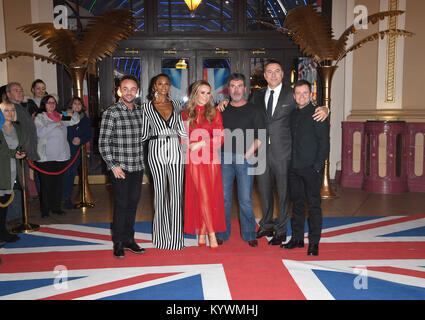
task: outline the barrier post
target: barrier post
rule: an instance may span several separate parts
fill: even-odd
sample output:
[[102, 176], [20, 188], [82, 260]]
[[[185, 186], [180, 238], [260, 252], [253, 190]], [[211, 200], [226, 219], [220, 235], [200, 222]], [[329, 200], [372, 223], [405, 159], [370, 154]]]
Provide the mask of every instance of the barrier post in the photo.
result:
[[86, 208], [94, 208], [95, 204], [89, 188], [88, 182], [87, 165], [87, 156], [86, 145], [82, 145], [81, 148], [81, 173], [79, 181], [80, 185], [80, 196], [81, 200], [80, 203], [76, 204], [74, 208], [81, 209], [82, 209], [83, 213], [87, 212], [86, 211]]
[[27, 198], [26, 187], [26, 177], [25, 170], [24, 159], [21, 159], [22, 173], [23, 184], [22, 189], [23, 187], [23, 209], [24, 207], [23, 223], [17, 227], [13, 229], [12, 228], [12, 233], [31, 233], [39, 230], [40, 226], [38, 225], [29, 223], [28, 220]]

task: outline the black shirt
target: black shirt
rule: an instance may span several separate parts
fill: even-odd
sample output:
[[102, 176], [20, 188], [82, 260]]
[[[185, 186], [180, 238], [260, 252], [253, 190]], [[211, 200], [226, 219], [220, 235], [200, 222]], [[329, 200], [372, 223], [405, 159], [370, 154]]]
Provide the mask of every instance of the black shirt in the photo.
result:
[[[224, 152], [229, 152], [243, 154], [247, 151], [257, 137], [260, 141], [262, 136], [258, 134], [258, 129], [266, 129], [265, 120], [265, 113], [257, 106], [249, 102], [244, 105], [239, 107], [233, 107], [230, 102], [226, 109], [222, 112], [223, 124], [225, 131], [225, 140], [221, 150]], [[265, 131], [264, 136], [265, 138]]]
[[297, 169], [310, 167], [316, 170], [321, 170], [324, 166], [330, 150], [329, 135], [329, 128], [328, 119], [322, 122], [315, 121], [312, 117], [316, 107], [310, 104], [301, 109], [297, 108], [292, 112], [291, 117], [292, 149], [292, 167]]

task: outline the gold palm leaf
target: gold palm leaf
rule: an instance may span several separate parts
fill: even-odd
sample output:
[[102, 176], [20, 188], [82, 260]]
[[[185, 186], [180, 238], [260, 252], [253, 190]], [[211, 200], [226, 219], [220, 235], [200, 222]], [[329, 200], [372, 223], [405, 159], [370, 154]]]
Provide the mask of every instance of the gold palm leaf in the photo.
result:
[[[350, 35], [355, 33], [359, 30], [356, 29], [354, 24], [353, 24], [345, 30], [337, 41], [335, 48], [335, 59], [339, 59], [340, 55], [344, 53], [348, 38]], [[375, 24], [381, 20], [382, 20], [388, 17], [392, 17], [400, 15], [404, 13], [404, 11], [398, 10], [393, 10], [391, 11], [387, 11], [381, 12], [371, 15], [367, 17], [367, 23]]]
[[258, 22], [268, 27], [272, 28], [281, 33], [287, 35], [291, 35], [292, 33], [290, 29], [281, 27], [278, 27], [275, 25], [264, 21], [258, 20]]
[[415, 34], [413, 33], [405, 30], [395, 29], [389, 29], [387, 30], [378, 32], [368, 36], [363, 39], [359, 41], [349, 48], [342, 53], [337, 62], [337, 63], [344, 58], [350, 52], [362, 47], [365, 44], [371, 41], [379, 40], [377, 39], [379, 38], [383, 39], [386, 36], [407, 37], [411, 37]]
[[35, 24], [30, 24], [19, 27], [18, 30], [21, 30], [33, 37], [35, 41], [39, 42], [39, 47], [46, 46], [47, 47], [52, 58], [61, 62], [61, 64], [70, 65], [77, 59], [79, 54], [78, 49], [78, 41], [71, 31], [67, 29], [56, 29], [52, 23], [37, 23]]
[[44, 61], [48, 63], [57, 64], [61, 64], [62, 62], [53, 58], [38, 54], [28, 52], [20, 51], [9, 51], [2, 54], [0, 54], [0, 62], [4, 59], [12, 59], [18, 57], [25, 56], [34, 58], [38, 60]]
[[313, 58], [318, 64], [326, 60], [332, 60], [336, 41], [332, 39], [333, 33], [329, 23], [325, 16], [317, 11], [315, 6], [303, 6], [292, 10], [288, 14], [284, 23], [283, 27], [291, 31], [291, 37], [303, 53]]
[[122, 9], [117, 9], [108, 12], [101, 16], [91, 18], [86, 29], [83, 33], [83, 39], [80, 46], [80, 53], [78, 61], [78, 65], [87, 65], [95, 63], [109, 55], [111, 55], [118, 45], [120, 40], [128, 38], [134, 32], [133, 16], [132, 12]]

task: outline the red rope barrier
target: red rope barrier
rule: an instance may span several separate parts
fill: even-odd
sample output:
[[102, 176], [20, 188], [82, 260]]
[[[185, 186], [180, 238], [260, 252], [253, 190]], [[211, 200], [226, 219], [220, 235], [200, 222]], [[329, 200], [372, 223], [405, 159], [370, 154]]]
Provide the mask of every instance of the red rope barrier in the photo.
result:
[[44, 174], [51, 175], [59, 175], [61, 174], [70, 168], [74, 163], [78, 157], [80, 153], [80, 149], [79, 148], [75, 156], [71, 162], [62, 170], [58, 172], [48, 172], [41, 169], [35, 166], [33, 162], [28, 159], [27, 160], [27, 161], [32, 168]]

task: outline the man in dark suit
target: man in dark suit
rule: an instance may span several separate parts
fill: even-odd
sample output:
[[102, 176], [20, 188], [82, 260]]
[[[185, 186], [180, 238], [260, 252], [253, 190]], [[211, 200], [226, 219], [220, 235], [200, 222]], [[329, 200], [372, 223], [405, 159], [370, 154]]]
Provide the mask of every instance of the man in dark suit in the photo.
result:
[[292, 112], [291, 119], [292, 149], [291, 165], [289, 171], [289, 179], [291, 199], [293, 203], [293, 212], [291, 221], [292, 231], [292, 235], [291, 239], [287, 244], [281, 245], [282, 248], [289, 249], [304, 247], [304, 231], [306, 211], [305, 205], [306, 199], [308, 204], [309, 212], [308, 222], [309, 228], [309, 247], [307, 253], [309, 255], [318, 255], [318, 247], [321, 236], [322, 224], [321, 197], [320, 193], [324, 168], [326, 159], [329, 153], [329, 128], [328, 121], [320, 122], [314, 121], [311, 116], [315, 111], [316, 107], [310, 102], [312, 97], [311, 88], [311, 84], [305, 80], [300, 80], [295, 84], [294, 95], [297, 105], [296, 110]]
[[[267, 149], [261, 153], [265, 156], [266, 167], [264, 173], [257, 176], [257, 180], [262, 206], [263, 217], [260, 221], [260, 227], [257, 233], [257, 239], [264, 236], [273, 237], [269, 242], [270, 245], [280, 245], [286, 241], [287, 224], [290, 204], [288, 189], [288, 172], [291, 156], [291, 142], [290, 116], [292, 112], [296, 107], [292, 89], [284, 87], [282, 83], [284, 73], [281, 64], [275, 60], [271, 60], [266, 63], [264, 70], [264, 77], [268, 84], [267, 88], [254, 92], [251, 101], [256, 105], [262, 107], [267, 114], [266, 120], [267, 136], [267, 143], [261, 146]], [[324, 121], [328, 115], [328, 109], [325, 107], [318, 107], [313, 117], [315, 121]], [[278, 198], [278, 216], [276, 220], [273, 219], [275, 181]]]

